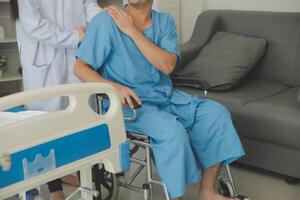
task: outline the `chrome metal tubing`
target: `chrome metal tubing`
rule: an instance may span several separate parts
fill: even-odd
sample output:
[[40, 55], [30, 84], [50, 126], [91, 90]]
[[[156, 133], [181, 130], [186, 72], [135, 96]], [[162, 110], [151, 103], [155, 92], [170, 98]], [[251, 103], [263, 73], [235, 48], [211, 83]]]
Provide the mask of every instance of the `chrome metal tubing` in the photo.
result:
[[135, 172], [130, 178], [127, 182], [127, 184], [132, 184], [132, 183], [141, 172], [144, 168], [144, 166], [139, 166], [139, 167]]
[[226, 170], [228, 175], [229, 181], [231, 182], [233, 189], [234, 195], [237, 196], [238, 196], [234, 181], [233, 179], [229, 165], [225, 165]]
[[126, 121], [130, 121], [131, 122], [136, 120], [137, 118], [137, 110], [136, 109], [132, 109], [133, 114], [130, 116], [124, 117], [125, 122]]
[[125, 183], [120, 183], [120, 186], [129, 190], [131, 190], [139, 193], [143, 193], [144, 191], [144, 189], [133, 185], [129, 185]]
[[150, 147], [147, 147], [146, 150], [146, 156], [147, 170], [147, 176], [148, 182], [151, 182], [152, 180], [151, 162], [150, 153]]
[[208, 98], [208, 91], [206, 90], [202, 91], [204, 92], [204, 98]]
[[131, 158], [131, 161], [135, 163], [146, 167], [147, 165], [147, 163], [146, 162], [139, 159], [133, 158]]
[[139, 141], [129, 140], [128, 139], [129, 143], [134, 144], [139, 146], [143, 146], [146, 147], [151, 148], [151, 145], [148, 143], [143, 142]]
[[99, 196], [99, 192], [95, 190], [89, 188], [83, 187], [81, 187], [79, 188], [68, 197], [64, 200], [71, 200], [73, 196], [74, 197], [77, 193], [81, 192], [84, 192], [94, 197], [98, 197]]

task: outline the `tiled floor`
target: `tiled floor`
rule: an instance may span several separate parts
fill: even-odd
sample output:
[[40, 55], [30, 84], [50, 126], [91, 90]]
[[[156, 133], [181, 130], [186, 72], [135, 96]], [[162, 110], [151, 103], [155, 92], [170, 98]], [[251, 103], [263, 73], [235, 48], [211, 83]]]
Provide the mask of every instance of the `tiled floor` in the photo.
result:
[[[252, 169], [241, 167], [232, 167], [232, 172], [234, 176], [239, 193], [249, 196], [253, 200], [300, 200], [300, 184], [292, 186], [285, 183], [283, 177], [268, 173]], [[119, 196], [119, 200], [142, 200], [143, 196], [134, 192], [129, 191], [125, 189], [121, 188]], [[184, 196], [184, 200], [198, 200], [197, 196], [198, 192], [198, 184], [194, 184], [187, 187], [187, 194]], [[162, 191], [160, 187], [155, 186], [153, 200], [164, 200]], [[69, 194], [76, 188], [68, 186], [65, 186], [65, 193]], [[137, 181], [139, 182], [143, 182], [144, 175], [140, 175]], [[49, 199], [48, 195], [43, 192], [45, 196], [45, 200]], [[44, 187], [44, 192], [47, 189]]]
[[[282, 177], [272, 174], [252, 169], [241, 167], [232, 167], [232, 172], [234, 176], [239, 193], [249, 196], [253, 200], [300, 200], [300, 184], [292, 186], [287, 184]], [[119, 198], [121, 200], [142, 200], [143, 196], [134, 192], [129, 191], [125, 189], [121, 188]], [[198, 184], [194, 184], [187, 187], [187, 193], [185, 197], [184, 195], [184, 200], [198, 200], [197, 196], [198, 192]], [[153, 200], [164, 200], [164, 197], [161, 188], [157, 187], [154, 187], [154, 193]]]

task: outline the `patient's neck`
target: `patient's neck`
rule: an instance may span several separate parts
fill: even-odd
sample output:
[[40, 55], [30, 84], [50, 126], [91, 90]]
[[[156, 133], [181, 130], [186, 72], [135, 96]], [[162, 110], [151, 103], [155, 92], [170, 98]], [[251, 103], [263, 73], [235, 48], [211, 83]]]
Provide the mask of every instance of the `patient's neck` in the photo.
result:
[[143, 30], [151, 26], [152, 22], [152, 15], [151, 17], [152, 9], [152, 3], [146, 3], [148, 4], [137, 6], [139, 7], [135, 7], [129, 4], [125, 7], [125, 12], [129, 14], [133, 19], [137, 27], [141, 30]]

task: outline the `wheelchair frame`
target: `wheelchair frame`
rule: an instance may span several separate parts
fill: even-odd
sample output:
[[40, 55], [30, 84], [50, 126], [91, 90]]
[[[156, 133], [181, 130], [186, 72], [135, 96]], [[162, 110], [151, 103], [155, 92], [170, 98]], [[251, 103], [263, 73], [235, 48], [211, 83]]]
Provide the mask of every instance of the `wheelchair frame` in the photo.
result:
[[[139, 192], [144, 194], [144, 200], [148, 200], [152, 198], [153, 194], [152, 188], [152, 184], [154, 184], [158, 185], [162, 187], [165, 195], [165, 200], [170, 200], [170, 197], [167, 191], [166, 185], [161, 181], [153, 178], [152, 169], [152, 162], [151, 158], [153, 158], [151, 154], [151, 150], [150, 139], [148, 136], [141, 135], [134, 133], [128, 132], [128, 142], [135, 146], [144, 149], [146, 155], [144, 160], [137, 158], [133, 157], [133, 156], [135, 152], [132, 152], [131, 159], [132, 163], [134, 163], [138, 165], [138, 167], [126, 183], [122, 182], [121, 181], [120, 186], [134, 191]], [[146, 168], [147, 179], [145, 184], [143, 184], [142, 188], [131, 185], [144, 168]], [[135, 148], [137, 149], [136, 151], [140, 148]]]
[[[152, 185], [155, 184], [162, 187], [166, 200], [171, 200], [165, 184], [162, 181], [154, 179], [152, 173], [152, 163], [151, 158], [153, 158], [151, 154], [151, 148], [150, 139], [148, 136], [131, 132], [127, 132], [127, 136], [129, 143], [134, 146], [131, 150], [131, 162], [137, 164], [138, 167], [126, 182], [119, 178], [126, 175], [123, 173], [117, 174], [119, 186], [139, 193], [143, 193], [144, 197], [144, 200], [152, 199], [153, 195], [153, 190]], [[224, 165], [220, 168], [217, 179], [216, 189], [220, 194], [230, 198], [238, 198], [242, 200], [250, 200], [248, 197], [238, 194], [235, 185], [233, 177], [229, 165]], [[140, 188], [132, 184], [145, 167], [146, 169], [146, 182]], [[103, 114], [103, 102], [104, 98], [103, 95], [96, 95], [97, 101], [97, 110], [99, 114]], [[144, 160], [136, 158], [132, 156], [141, 148], [145, 150], [146, 155]], [[132, 116], [123, 118], [126, 121], [135, 121], [137, 118], [137, 109], [139, 109], [134, 107]], [[208, 91], [203, 89], [204, 98], [208, 98]], [[101, 198], [96, 200], [102, 200]]]

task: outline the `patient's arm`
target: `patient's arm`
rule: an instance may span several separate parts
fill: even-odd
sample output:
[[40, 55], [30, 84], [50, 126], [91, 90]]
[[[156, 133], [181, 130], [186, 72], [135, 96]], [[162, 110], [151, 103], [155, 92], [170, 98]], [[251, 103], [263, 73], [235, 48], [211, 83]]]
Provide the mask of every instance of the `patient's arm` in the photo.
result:
[[77, 59], [74, 69], [74, 73], [81, 81], [86, 82], [98, 82], [109, 83], [111, 82], [105, 79], [101, 76], [86, 63], [83, 61], [79, 59]]
[[134, 108], [134, 106], [130, 97], [134, 98], [140, 105], [142, 104], [140, 98], [129, 88], [122, 85], [106, 79], [102, 77], [99, 73], [92, 69], [88, 64], [83, 61], [78, 59], [75, 64], [74, 71], [74, 73], [81, 81], [86, 82], [96, 82], [107, 83], [113, 85], [117, 90], [121, 99], [121, 102], [123, 106], [127, 105], [127, 103], [130, 108]]
[[154, 44], [149, 40], [139, 31], [134, 31], [130, 37], [132, 38], [140, 50], [150, 63], [156, 67], [164, 73], [168, 75], [172, 73], [172, 72], [175, 68], [177, 59], [177, 55], [173, 53], [170, 53], [160, 48]]
[[120, 30], [132, 38], [132, 39], [149, 62], [154, 66], [164, 73], [168, 75], [173, 71], [176, 65], [177, 57], [176, 53], [170, 53], [160, 48], [147, 39], [136, 26], [133, 21], [132, 17], [117, 7], [114, 6], [107, 9], [108, 12], [112, 17]]

